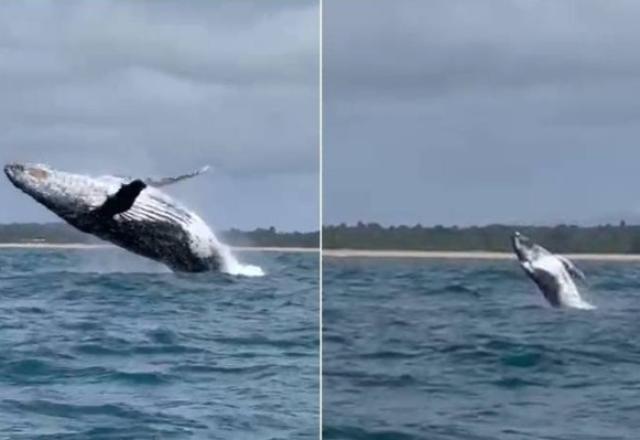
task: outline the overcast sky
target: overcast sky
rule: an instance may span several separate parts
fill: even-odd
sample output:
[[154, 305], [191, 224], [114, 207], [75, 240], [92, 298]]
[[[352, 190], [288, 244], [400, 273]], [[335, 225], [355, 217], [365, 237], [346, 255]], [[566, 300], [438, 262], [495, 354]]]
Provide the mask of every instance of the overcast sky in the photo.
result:
[[[2, 0], [0, 8], [0, 161], [37, 161], [71, 171], [139, 176], [179, 174], [209, 163], [214, 169], [210, 174], [178, 185], [168, 191], [202, 214], [215, 228], [248, 228], [273, 226], [287, 230], [318, 230], [318, 61], [319, 51], [318, 6], [316, 0], [227, 0], [206, 1], [160, 0], [113, 1], [103, 0]], [[0, 222], [27, 221], [52, 221], [57, 218], [15, 189], [5, 178], [0, 187]]]
[[324, 0], [324, 122], [325, 218], [329, 223], [371, 221], [393, 224], [403, 223], [446, 224], [597, 222], [640, 213], [640, 2], [589, 0]]

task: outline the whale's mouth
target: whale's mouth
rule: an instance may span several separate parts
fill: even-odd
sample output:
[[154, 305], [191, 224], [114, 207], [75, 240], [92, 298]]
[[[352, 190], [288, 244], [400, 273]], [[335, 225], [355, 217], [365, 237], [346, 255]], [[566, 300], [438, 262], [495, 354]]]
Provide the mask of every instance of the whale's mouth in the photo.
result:
[[532, 247], [534, 244], [530, 238], [516, 231], [512, 236], [512, 239], [514, 243], [516, 243], [521, 246], [526, 247]]
[[20, 164], [16, 164], [12, 163], [13, 164], [8, 164], [4, 166], [4, 171], [8, 178], [12, 180], [15, 179], [16, 175], [20, 173], [24, 172], [24, 166]]
[[531, 252], [534, 246], [534, 244], [530, 238], [516, 231], [512, 236], [512, 243], [513, 249], [517, 256], [520, 261], [527, 261], [532, 257]]
[[27, 179], [37, 183], [46, 181], [51, 175], [51, 174], [45, 167], [36, 165], [25, 165], [17, 163], [11, 163], [4, 166], [4, 171], [9, 180], [16, 184]]
[[23, 178], [25, 169], [24, 165], [12, 163], [4, 166], [4, 172], [10, 182], [19, 189], [23, 189], [24, 185], [22, 183]]

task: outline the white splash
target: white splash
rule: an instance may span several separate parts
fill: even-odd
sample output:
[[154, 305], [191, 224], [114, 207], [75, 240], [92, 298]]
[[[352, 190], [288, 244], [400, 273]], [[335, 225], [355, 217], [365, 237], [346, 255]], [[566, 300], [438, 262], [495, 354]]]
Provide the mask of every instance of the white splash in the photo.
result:
[[228, 274], [236, 276], [259, 277], [266, 275], [261, 267], [254, 265], [244, 264], [239, 261], [228, 246], [220, 241], [213, 232], [199, 216], [192, 213], [192, 218], [189, 227], [192, 238], [191, 245], [194, 252], [204, 256], [209, 256], [213, 253], [217, 254], [221, 260], [221, 271]]
[[583, 299], [575, 283], [562, 262], [557, 256], [550, 254], [540, 258], [532, 263], [532, 267], [545, 271], [558, 277], [560, 288], [558, 295], [560, 303], [566, 307], [585, 310], [594, 310], [596, 307]]
[[233, 254], [228, 246], [220, 243], [221, 247], [218, 250], [223, 261], [223, 267], [222, 271], [231, 275], [237, 276], [256, 277], [260, 277], [265, 275], [263, 269], [259, 266], [241, 263]]

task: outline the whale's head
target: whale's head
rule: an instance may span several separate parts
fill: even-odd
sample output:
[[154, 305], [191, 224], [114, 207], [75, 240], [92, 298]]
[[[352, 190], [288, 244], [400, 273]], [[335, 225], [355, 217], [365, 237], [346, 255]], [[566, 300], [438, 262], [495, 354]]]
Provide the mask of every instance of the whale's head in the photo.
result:
[[531, 262], [549, 253], [543, 248], [535, 243], [528, 237], [517, 231], [512, 236], [512, 247], [517, 257], [520, 262]]
[[517, 231], [512, 235], [512, 246], [515, 253], [519, 261], [524, 262], [529, 262], [536, 258], [535, 248], [535, 244], [526, 236]]
[[88, 212], [103, 202], [107, 195], [108, 187], [86, 176], [72, 174], [56, 170], [46, 165], [40, 164], [25, 164], [13, 163], [5, 166], [4, 171], [10, 181], [18, 188], [64, 219], [70, 220]]

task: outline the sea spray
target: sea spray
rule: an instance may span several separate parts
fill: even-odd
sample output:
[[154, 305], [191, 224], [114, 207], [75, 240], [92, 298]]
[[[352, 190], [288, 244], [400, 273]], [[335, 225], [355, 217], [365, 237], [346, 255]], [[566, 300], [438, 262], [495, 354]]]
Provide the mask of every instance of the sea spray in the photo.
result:
[[[258, 266], [245, 264], [241, 263], [233, 253], [230, 247], [220, 241], [212, 230], [199, 216], [192, 214], [192, 218], [189, 226], [193, 233], [192, 236], [196, 238], [191, 241], [191, 245], [194, 252], [204, 256], [210, 255], [212, 251], [217, 253], [221, 261], [221, 271], [228, 274], [236, 276], [257, 277], [264, 276], [264, 272], [262, 268]], [[207, 240], [199, 240], [200, 237], [207, 237]]]
[[223, 272], [236, 276], [257, 277], [265, 276], [263, 269], [259, 266], [241, 263], [235, 256], [227, 245], [221, 244], [219, 251], [223, 260]]

